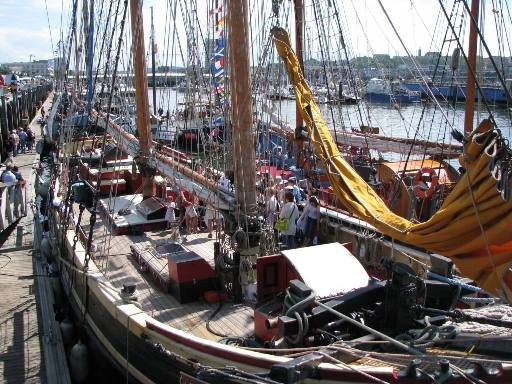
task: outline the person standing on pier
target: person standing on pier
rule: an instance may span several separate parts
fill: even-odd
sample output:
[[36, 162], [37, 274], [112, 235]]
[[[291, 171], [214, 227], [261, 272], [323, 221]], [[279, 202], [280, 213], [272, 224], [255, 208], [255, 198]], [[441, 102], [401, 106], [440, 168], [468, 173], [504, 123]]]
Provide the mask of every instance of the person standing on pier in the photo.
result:
[[7, 154], [7, 158], [4, 163], [8, 163], [13, 161], [14, 153], [14, 145], [9, 135], [7, 142], [6, 140], [5, 150]]
[[27, 141], [28, 136], [24, 129], [21, 129], [19, 133], [19, 150], [24, 154], [26, 149]]
[[29, 152], [32, 151], [33, 146], [35, 138], [34, 134], [30, 127], [27, 127], [26, 131], [27, 135], [27, 148]]
[[10, 136], [9, 134], [9, 139], [12, 143], [13, 147], [13, 157], [16, 157], [18, 152], [19, 138], [17, 134], [16, 130], [13, 129], [11, 132]]

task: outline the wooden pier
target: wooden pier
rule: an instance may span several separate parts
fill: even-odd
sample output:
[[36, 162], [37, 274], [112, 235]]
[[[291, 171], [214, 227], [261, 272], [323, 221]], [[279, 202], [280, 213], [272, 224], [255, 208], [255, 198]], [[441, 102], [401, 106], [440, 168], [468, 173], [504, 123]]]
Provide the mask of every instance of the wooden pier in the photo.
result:
[[[34, 149], [30, 152], [14, 157], [14, 163], [19, 167], [23, 177], [26, 181], [25, 192], [27, 204], [26, 215], [14, 222], [0, 233], [0, 378], [1, 383], [71, 383], [66, 358], [58, 323], [54, 320], [53, 305], [53, 297], [50, 278], [47, 273], [45, 266], [39, 255], [39, 235], [34, 225], [32, 208], [34, 196], [34, 179], [33, 166], [37, 165], [36, 153]], [[36, 121], [39, 116], [39, 111], [31, 122], [31, 130], [39, 137], [40, 128]], [[51, 104], [52, 95], [43, 103], [47, 112]]]
[[10, 131], [26, 125], [38, 116], [41, 103], [45, 101], [47, 94], [51, 91], [52, 83], [47, 82], [37, 85], [33, 85], [25, 89], [19, 89], [13, 93], [4, 92], [3, 96], [0, 89], [0, 155], [3, 162], [6, 158], [6, 144]]

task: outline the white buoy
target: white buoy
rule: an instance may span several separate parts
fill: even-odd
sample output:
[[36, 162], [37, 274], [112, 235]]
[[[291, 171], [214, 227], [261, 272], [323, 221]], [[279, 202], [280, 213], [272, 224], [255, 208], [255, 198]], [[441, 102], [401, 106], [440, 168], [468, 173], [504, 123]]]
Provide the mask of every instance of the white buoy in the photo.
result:
[[55, 262], [50, 263], [48, 270], [49, 275], [48, 275], [54, 298], [55, 303], [60, 306], [64, 306], [64, 296], [62, 290], [59, 273], [58, 271], [58, 267]]
[[47, 198], [49, 194], [49, 186], [47, 182], [38, 182], [40, 183], [36, 184], [36, 193], [44, 198]]
[[43, 237], [40, 244], [40, 251], [42, 256], [49, 262], [53, 261], [53, 256], [52, 245], [50, 239], [47, 237]]
[[72, 343], [74, 336], [74, 326], [72, 322], [69, 318], [65, 317], [60, 323], [59, 326], [61, 331], [63, 343], [66, 345], [70, 345]]
[[71, 349], [69, 358], [71, 378], [75, 384], [81, 384], [86, 382], [88, 375], [88, 354], [87, 347], [79, 340]]
[[41, 140], [38, 140], [35, 146], [35, 149], [37, 154], [41, 154], [44, 148], [44, 140], [40, 139]]

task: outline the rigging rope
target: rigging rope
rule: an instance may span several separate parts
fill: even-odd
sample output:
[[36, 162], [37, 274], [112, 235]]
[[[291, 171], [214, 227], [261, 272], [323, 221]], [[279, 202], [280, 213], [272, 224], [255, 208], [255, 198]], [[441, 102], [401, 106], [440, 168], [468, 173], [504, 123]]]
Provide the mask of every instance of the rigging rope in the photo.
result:
[[55, 51], [54, 47], [52, 34], [51, 25], [49, 17], [47, 0], [45, 0], [45, 6], [47, 21], [48, 25], [48, 29], [50, 38], [52, 53], [56, 52]]

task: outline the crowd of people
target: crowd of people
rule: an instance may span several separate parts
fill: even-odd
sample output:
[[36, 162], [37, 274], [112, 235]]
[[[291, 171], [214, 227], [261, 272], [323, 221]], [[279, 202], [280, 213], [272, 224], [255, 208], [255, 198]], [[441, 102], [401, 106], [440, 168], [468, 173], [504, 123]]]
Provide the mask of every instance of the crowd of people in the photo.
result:
[[1, 172], [0, 179], [3, 183], [10, 183], [18, 181], [23, 182], [24, 180], [19, 170], [18, 166], [14, 165], [10, 162], [7, 162], [4, 170]]
[[[24, 125], [10, 131], [4, 146], [7, 156], [4, 162], [6, 168], [1, 172], [0, 179], [3, 183], [18, 181], [23, 181], [19, 168], [15, 164], [14, 158], [20, 153], [25, 154], [23, 153], [31, 152], [34, 147], [35, 135], [29, 125], [25, 121]], [[41, 108], [42, 115], [44, 116], [44, 109]]]
[[[315, 192], [308, 183], [304, 188], [300, 188], [295, 177], [290, 177], [285, 181], [279, 174], [272, 179], [267, 171], [260, 175], [256, 187], [257, 195], [258, 215], [274, 226], [279, 219], [286, 219], [288, 224], [286, 229], [275, 230], [276, 241], [279, 241], [289, 249], [301, 246], [313, 245], [318, 243], [320, 216], [320, 204]], [[212, 237], [215, 226], [221, 230], [223, 225], [223, 216], [216, 208], [209, 204], [202, 205], [196, 193], [187, 191], [174, 185], [173, 190], [173, 197], [168, 199], [166, 219], [169, 227], [183, 226], [187, 234], [208, 231], [208, 237]], [[223, 173], [219, 173], [216, 179], [220, 186], [228, 190], [232, 188], [232, 181]], [[198, 161], [194, 168], [196, 172], [206, 175], [209, 171], [208, 167]]]
[[289, 249], [301, 246], [308, 246], [318, 243], [320, 211], [319, 201], [314, 190], [309, 185], [305, 188], [306, 192], [298, 186], [297, 181], [295, 177], [289, 177], [285, 182], [279, 175], [273, 181], [267, 172], [266, 173], [260, 176], [260, 180], [257, 187], [257, 201], [259, 208], [259, 214], [267, 220], [274, 226], [279, 219], [287, 221], [286, 229], [276, 229], [276, 240], [279, 240]]
[[2, 170], [0, 174], [0, 182], [7, 184], [11, 184], [8, 188], [9, 195], [8, 200], [14, 202], [14, 209], [13, 213], [15, 217], [19, 218], [21, 215], [25, 215], [26, 213], [25, 207], [23, 205], [23, 190], [25, 186], [25, 182], [18, 167], [9, 161], [5, 165], [5, 169]]
[[207, 230], [209, 239], [213, 237], [214, 225], [218, 231], [222, 230], [223, 222], [223, 216], [212, 204], [201, 205], [198, 196], [194, 191], [190, 193], [186, 190], [176, 185], [173, 188], [173, 196], [168, 198], [165, 218], [167, 222], [167, 228], [179, 228], [183, 226], [186, 234], [198, 233]]
[[20, 127], [16, 129], [11, 130], [9, 134], [8, 139], [5, 146], [8, 157], [11, 158], [16, 157], [20, 153], [24, 153], [32, 151], [34, 144], [35, 136], [31, 128], [27, 126], [28, 127]]

